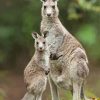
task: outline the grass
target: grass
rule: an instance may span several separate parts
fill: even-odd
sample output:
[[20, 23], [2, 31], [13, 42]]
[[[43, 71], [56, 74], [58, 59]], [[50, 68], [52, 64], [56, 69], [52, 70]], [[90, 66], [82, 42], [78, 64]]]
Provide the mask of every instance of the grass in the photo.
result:
[[[67, 92], [64, 90], [60, 90], [60, 96], [61, 100], [72, 100], [72, 95], [70, 91], [67, 91]], [[93, 92], [93, 91], [89, 89], [88, 91], [88, 88], [85, 92], [86, 97], [89, 98], [97, 98], [97, 97]]]

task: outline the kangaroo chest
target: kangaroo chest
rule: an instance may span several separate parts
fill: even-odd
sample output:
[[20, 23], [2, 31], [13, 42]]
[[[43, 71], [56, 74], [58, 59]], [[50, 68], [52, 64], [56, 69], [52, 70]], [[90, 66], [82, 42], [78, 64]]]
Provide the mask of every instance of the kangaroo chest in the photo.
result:
[[61, 45], [63, 40], [63, 35], [61, 34], [58, 33], [60, 32], [57, 32], [56, 28], [53, 28], [49, 30], [49, 36], [46, 38], [49, 46], [50, 53], [56, 53], [58, 49]]
[[50, 66], [49, 61], [49, 52], [47, 52], [43, 57], [39, 59], [38, 64], [38, 65], [44, 69], [44, 70], [48, 70]]

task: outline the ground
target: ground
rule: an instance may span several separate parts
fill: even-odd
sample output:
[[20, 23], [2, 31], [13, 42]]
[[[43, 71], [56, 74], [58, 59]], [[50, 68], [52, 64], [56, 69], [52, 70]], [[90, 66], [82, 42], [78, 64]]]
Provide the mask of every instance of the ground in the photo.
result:
[[[26, 91], [24, 82], [23, 77], [23, 73], [21, 74], [19, 74], [14, 71], [10, 71], [6, 70], [8, 71], [3, 70], [5, 71], [0, 71], [0, 100], [21, 100], [21, 99], [24, 95]], [[90, 98], [90, 96], [95, 97], [95, 96], [100, 97], [100, 68], [98, 67], [93, 67], [95, 68], [90, 68], [90, 74], [87, 80], [86, 85], [86, 93]], [[71, 94], [68, 92], [61, 90], [60, 89], [60, 94], [62, 98], [62, 100], [67, 100], [64, 98], [71, 98]], [[44, 99], [42, 100], [50, 100], [50, 90], [49, 86], [48, 86], [46, 91], [43, 96]]]

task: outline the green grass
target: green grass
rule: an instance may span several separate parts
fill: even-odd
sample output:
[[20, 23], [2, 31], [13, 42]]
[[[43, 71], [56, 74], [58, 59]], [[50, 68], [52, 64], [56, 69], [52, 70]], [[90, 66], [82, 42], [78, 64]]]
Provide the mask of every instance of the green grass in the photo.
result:
[[[60, 96], [61, 100], [72, 100], [72, 95], [70, 91], [66, 91], [68, 92], [61, 90], [60, 91]], [[85, 93], [86, 97], [89, 98], [97, 98], [97, 97], [93, 92], [93, 91], [89, 89], [90, 90], [86, 90]]]

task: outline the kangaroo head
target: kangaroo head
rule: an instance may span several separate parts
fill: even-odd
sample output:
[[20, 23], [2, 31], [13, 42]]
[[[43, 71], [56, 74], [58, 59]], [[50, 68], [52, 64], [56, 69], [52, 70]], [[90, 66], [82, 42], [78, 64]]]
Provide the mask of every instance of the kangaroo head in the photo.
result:
[[59, 0], [40, 0], [43, 2], [42, 7], [42, 16], [45, 17], [51, 18], [54, 17], [58, 17], [59, 13], [59, 11], [57, 5], [57, 1]]
[[35, 40], [35, 49], [40, 52], [46, 51], [48, 47], [48, 45], [46, 39], [48, 32], [49, 31], [45, 31], [41, 37], [37, 32], [33, 32], [32, 35], [32, 36]]

